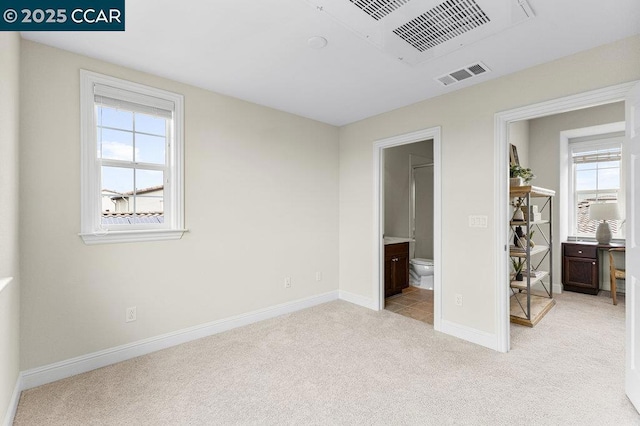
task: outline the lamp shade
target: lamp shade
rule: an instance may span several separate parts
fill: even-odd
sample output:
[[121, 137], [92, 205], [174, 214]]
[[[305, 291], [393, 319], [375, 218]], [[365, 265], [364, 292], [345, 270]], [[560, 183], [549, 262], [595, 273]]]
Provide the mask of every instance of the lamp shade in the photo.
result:
[[596, 221], [603, 220], [618, 220], [622, 218], [619, 212], [617, 202], [614, 203], [594, 203], [589, 206], [589, 218]]

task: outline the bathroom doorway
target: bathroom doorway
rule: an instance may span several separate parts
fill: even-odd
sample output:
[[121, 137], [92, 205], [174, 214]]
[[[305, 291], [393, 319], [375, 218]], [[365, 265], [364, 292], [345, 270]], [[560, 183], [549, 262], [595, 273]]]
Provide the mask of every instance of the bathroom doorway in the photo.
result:
[[[437, 331], [440, 326], [440, 316], [441, 272], [437, 269], [440, 262], [440, 128], [433, 128], [376, 142], [374, 147], [376, 194], [376, 219], [377, 237], [375, 251], [376, 258], [375, 283], [379, 309], [386, 309], [433, 325]], [[393, 275], [400, 286], [389, 286], [389, 280]]]
[[[385, 253], [385, 309], [429, 324], [433, 324], [433, 272], [433, 206], [434, 193], [433, 176], [433, 139], [384, 149], [385, 185], [385, 231], [384, 235]], [[405, 247], [406, 260], [402, 254], [402, 247]]]

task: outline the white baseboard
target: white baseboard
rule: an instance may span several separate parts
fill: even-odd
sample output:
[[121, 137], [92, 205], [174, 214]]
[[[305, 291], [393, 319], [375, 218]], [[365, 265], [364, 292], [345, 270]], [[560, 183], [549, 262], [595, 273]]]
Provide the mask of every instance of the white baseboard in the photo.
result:
[[363, 296], [348, 292], [343, 290], [339, 290], [339, 299], [373, 310], [378, 310], [378, 307], [373, 300]]
[[498, 339], [498, 335], [489, 333], [448, 321], [443, 319], [441, 321], [440, 332], [442, 332], [453, 336], [488, 348], [494, 350], [499, 351]]
[[11, 426], [13, 423], [17, 409], [22, 389], [22, 374], [20, 373], [17, 378], [13, 393], [4, 419], [3, 426]]
[[311, 307], [338, 299], [338, 290], [298, 300], [211, 322], [108, 349], [21, 372], [21, 390], [25, 390], [99, 368], [191, 341], [264, 320]]

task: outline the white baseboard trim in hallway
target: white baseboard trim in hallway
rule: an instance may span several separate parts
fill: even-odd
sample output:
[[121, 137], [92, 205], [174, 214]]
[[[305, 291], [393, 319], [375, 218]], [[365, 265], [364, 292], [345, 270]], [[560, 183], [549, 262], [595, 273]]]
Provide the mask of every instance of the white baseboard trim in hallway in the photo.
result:
[[378, 310], [378, 308], [373, 300], [363, 296], [348, 292], [343, 290], [339, 290], [339, 299], [373, 310]]
[[13, 393], [3, 422], [3, 426], [12, 426], [14, 419], [17, 409], [22, 389], [22, 373], [20, 373], [17, 378]]
[[441, 320], [441, 327], [440, 331], [447, 334], [497, 351], [499, 350], [497, 335], [489, 333], [455, 323], [445, 320]]
[[184, 343], [285, 314], [297, 311], [338, 299], [338, 290], [302, 299], [199, 325], [158, 336], [100, 351], [44, 366], [21, 372], [19, 391], [25, 390], [130, 359]]

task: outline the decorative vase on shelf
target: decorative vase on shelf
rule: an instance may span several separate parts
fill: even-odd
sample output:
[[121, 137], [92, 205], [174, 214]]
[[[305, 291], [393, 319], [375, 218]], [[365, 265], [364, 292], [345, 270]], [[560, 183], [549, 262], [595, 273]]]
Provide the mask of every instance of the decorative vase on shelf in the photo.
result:
[[514, 213], [512, 219], [514, 221], [524, 221], [524, 213], [521, 208], [517, 208]]
[[517, 273], [515, 279], [517, 281], [523, 281], [523, 274], [521, 273]]
[[524, 182], [524, 181], [522, 177], [513, 177], [515, 178], [510, 178], [510, 186], [514, 187], [523, 186]]
[[520, 247], [522, 246], [521, 242], [524, 237], [524, 233], [521, 226], [517, 226], [515, 230], [514, 241], [514, 246], [516, 247]]

